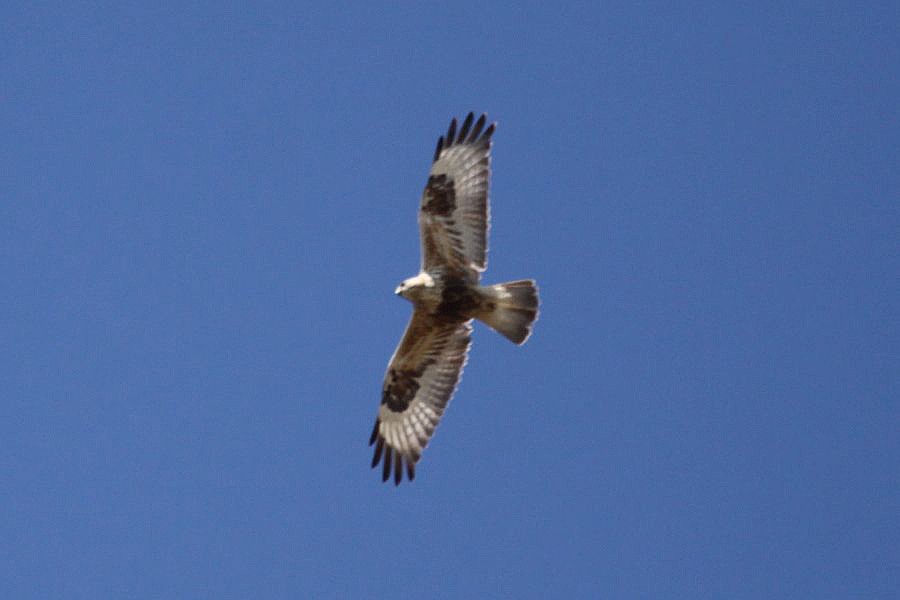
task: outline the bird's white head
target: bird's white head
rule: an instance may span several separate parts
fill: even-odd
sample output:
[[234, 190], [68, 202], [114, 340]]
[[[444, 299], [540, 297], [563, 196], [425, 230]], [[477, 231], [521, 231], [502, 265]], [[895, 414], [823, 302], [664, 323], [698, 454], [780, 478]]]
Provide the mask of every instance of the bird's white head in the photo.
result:
[[431, 288], [435, 285], [432, 277], [424, 272], [416, 276], [404, 280], [396, 289], [394, 293], [414, 302], [425, 288]]

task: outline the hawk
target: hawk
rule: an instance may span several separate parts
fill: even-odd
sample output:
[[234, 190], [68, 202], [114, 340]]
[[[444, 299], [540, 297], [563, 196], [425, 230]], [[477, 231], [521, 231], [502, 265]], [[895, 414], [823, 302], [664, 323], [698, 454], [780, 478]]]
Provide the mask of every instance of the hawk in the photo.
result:
[[426, 185], [420, 201], [418, 218], [421, 242], [421, 268], [419, 274], [402, 282], [394, 292], [412, 302], [414, 310], [406, 330], [388, 365], [384, 380], [381, 403], [369, 444], [374, 446], [373, 469], [383, 460], [382, 480], [387, 481], [393, 475], [396, 486], [403, 480], [404, 468], [410, 482], [415, 476], [415, 467], [434, 432], [457, 386], [467, 358], [474, 319], [478, 319], [519, 346], [526, 341], [538, 314], [538, 290], [534, 280], [522, 280], [486, 286], [480, 285], [480, 277], [486, 266], [489, 207], [488, 197], [491, 141], [497, 124], [492, 123], [485, 130], [486, 114], [476, 120], [470, 112], [458, 130], [455, 117], [451, 122], [446, 135], [439, 138]]

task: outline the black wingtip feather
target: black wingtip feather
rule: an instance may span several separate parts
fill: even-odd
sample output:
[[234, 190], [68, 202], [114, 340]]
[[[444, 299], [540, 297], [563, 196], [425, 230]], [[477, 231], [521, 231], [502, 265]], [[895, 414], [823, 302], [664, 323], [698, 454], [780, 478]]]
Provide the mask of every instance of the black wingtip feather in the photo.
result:
[[371, 466], [373, 468], [375, 468], [380, 460], [384, 447], [384, 438], [379, 437], [375, 448], [374, 455]]
[[392, 462], [391, 459], [392, 449], [390, 446], [386, 446], [384, 453], [384, 457], [382, 477], [382, 481], [385, 482], [389, 479], [390, 475], [390, 471]]
[[440, 136], [437, 142], [437, 144], [434, 156], [433, 162], [436, 162], [439, 158], [441, 152], [443, 148], [444, 137]]
[[415, 477], [415, 465], [412, 461], [407, 461], [407, 474], [409, 481], [413, 481]]
[[474, 127], [472, 131], [468, 141], [473, 142], [477, 139], [483, 128], [485, 124], [487, 116], [484, 112], [479, 118]]
[[485, 131], [482, 137], [482, 138], [486, 140], [490, 140], [491, 137], [495, 131], [496, 127], [496, 123], [491, 123]]
[[402, 468], [403, 466], [402, 457], [399, 452], [395, 452], [394, 455], [395, 460], [394, 469], [394, 476], [395, 486], [399, 486], [399, 485], [402, 480], [403, 472]]
[[448, 148], [453, 145], [455, 140], [455, 134], [457, 126], [457, 119], [454, 117], [451, 121], [446, 138]]
[[372, 433], [370, 437], [369, 443], [370, 447], [375, 442], [378, 437], [379, 428], [380, 424], [380, 419], [376, 418], [375, 424]]
[[465, 119], [459, 133], [458, 139], [462, 142], [467, 141], [467, 137], [474, 118], [474, 113], [470, 112]]

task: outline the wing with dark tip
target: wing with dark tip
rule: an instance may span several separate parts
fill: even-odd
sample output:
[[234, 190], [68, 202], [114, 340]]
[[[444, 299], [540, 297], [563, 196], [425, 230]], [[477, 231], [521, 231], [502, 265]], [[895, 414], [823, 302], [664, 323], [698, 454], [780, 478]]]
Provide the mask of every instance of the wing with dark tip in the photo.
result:
[[404, 465], [408, 480], [415, 478], [415, 466], [433, 434], [456, 388], [466, 361], [472, 329], [470, 321], [452, 323], [437, 320], [424, 311], [416, 310], [399, 345], [388, 366], [383, 386], [382, 401], [370, 440], [370, 445], [375, 445], [372, 468], [382, 462], [382, 477], [385, 482], [392, 476], [398, 486], [403, 477]]
[[459, 129], [456, 118], [452, 120], [446, 135], [439, 138], [429, 176], [420, 204], [419, 220], [422, 249], [422, 270], [444, 267], [462, 273], [476, 280], [486, 267], [487, 239], [489, 224], [489, 192], [491, 140], [496, 124], [491, 124], [485, 129], [486, 115], [482, 114], [475, 122], [473, 113], [469, 113]]

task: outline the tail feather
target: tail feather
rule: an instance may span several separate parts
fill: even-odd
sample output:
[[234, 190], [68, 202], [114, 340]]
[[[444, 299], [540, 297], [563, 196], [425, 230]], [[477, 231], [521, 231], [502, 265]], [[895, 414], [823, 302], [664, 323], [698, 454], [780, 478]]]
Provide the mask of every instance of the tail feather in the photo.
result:
[[521, 345], [526, 341], [538, 316], [539, 301], [537, 285], [534, 280], [520, 280], [485, 287], [481, 289], [486, 301], [483, 309], [478, 316], [480, 320], [516, 344]]

